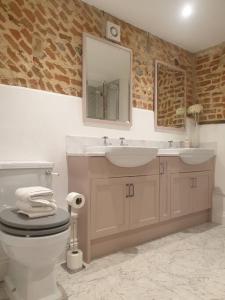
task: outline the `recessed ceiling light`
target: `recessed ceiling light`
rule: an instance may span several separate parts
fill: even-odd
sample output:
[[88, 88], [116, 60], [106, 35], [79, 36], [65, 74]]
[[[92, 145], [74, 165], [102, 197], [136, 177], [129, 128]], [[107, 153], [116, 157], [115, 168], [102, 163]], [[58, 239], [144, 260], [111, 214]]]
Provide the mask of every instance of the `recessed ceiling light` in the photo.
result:
[[183, 8], [181, 14], [183, 18], [188, 18], [192, 15], [193, 11], [193, 9], [191, 5], [190, 4], [186, 4]]

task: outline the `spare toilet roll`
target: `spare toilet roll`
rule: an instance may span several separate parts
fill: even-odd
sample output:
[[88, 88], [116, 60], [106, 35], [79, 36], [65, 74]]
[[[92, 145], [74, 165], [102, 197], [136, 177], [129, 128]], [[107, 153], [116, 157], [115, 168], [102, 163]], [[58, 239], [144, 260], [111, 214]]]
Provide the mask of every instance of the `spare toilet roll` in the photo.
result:
[[77, 251], [68, 250], [67, 255], [67, 267], [71, 270], [78, 270], [82, 268], [83, 266], [83, 255], [82, 251], [78, 249]]
[[66, 200], [68, 204], [69, 205], [73, 208], [75, 209], [79, 209], [83, 207], [85, 203], [85, 199], [84, 195], [74, 192], [72, 192], [67, 195]]

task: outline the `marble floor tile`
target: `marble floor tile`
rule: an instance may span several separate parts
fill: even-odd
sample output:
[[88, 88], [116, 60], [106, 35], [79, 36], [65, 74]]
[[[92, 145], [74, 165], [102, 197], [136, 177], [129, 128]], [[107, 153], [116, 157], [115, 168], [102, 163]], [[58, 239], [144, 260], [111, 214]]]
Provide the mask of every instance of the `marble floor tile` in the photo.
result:
[[207, 223], [136, 247], [93, 261], [87, 269], [75, 274], [68, 274], [63, 268], [59, 267], [57, 271], [58, 280], [65, 290], [69, 300], [187, 300], [225, 300], [225, 227]]
[[0, 283], [0, 300], [8, 300], [8, 297], [7, 297], [3, 287], [3, 283], [1, 281]]
[[[61, 266], [57, 266], [57, 279], [64, 294], [66, 294], [64, 299], [73, 300], [225, 300], [225, 226], [217, 225], [207, 223], [133, 248], [128, 249], [103, 258], [95, 260], [84, 270], [78, 273], [70, 274]], [[0, 300], [6, 300], [2, 286], [0, 283]]]

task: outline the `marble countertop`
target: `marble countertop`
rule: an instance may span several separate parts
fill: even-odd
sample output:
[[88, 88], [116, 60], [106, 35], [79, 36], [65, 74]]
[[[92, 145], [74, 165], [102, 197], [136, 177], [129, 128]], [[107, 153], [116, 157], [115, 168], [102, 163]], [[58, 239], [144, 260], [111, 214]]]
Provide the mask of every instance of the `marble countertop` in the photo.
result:
[[[109, 147], [103, 145], [103, 141], [102, 138], [94, 137], [69, 136], [68, 136], [66, 138], [66, 150], [67, 156], [77, 156], [100, 157], [105, 156], [105, 147]], [[144, 140], [132, 140], [125, 138], [125, 143], [128, 147], [155, 148], [159, 149], [157, 157], [164, 156], [180, 156], [181, 150], [184, 150], [186, 148], [179, 148], [181, 143], [177, 141], [173, 141], [173, 147], [169, 149], [168, 141]], [[107, 143], [109, 143], [109, 146], [117, 147], [120, 146], [121, 141], [117, 138], [108, 138]], [[201, 148], [210, 149], [214, 149], [216, 154], [217, 145], [214, 143], [201, 143]], [[192, 149], [198, 149], [196, 148], [189, 148]]]
[[[209, 150], [215, 153], [216, 152], [212, 149], [202, 148], [160, 148], [159, 147], [157, 156], [159, 157], [166, 156], [166, 157], [171, 156], [180, 156], [180, 154], [186, 151], [193, 151], [198, 152], [204, 150], [202, 149], [209, 151]], [[99, 147], [100, 149], [101, 150], [90, 152], [88, 150], [81, 152], [74, 153], [70, 152], [67, 152], [67, 156], [79, 156], [98, 157], [105, 156], [105, 152], [106, 153], [103, 148], [105, 147]], [[125, 145], [124, 147], [126, 147]]]

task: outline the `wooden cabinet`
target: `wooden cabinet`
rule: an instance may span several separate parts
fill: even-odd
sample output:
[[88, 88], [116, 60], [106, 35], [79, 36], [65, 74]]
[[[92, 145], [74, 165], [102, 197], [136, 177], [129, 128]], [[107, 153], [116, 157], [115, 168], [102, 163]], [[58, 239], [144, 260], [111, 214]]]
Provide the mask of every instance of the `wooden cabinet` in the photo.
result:
[[191, 179], [189, 173], [185, 173], [183, 174], [179, 174], [171, 175], [170, 179], [171, 191], [171, 217], [178, 217], [191, 213], [192, 209], [191, 206]]
[[121, 232], [128, 229], [129, 215], [127, 199], [125, 193], [126, 193], [125, 184], [126, 184], [124, 178], [112, 178], [108, 179], [99, 179], [93, 180], [91, 192], [91, 234], [92, 238], [97, 238]]
[[210, 172], [198, 172], [194, 174], [192, 172], [191, 182], [192, 180], [191, 189], [191, 190], [192, 212], [196, 212], [208, 209], [211, 207], [210, 194], [211, 196], [211, 185], [212, 187], [211, 180], [211, 176]]
[[166, 174], [160, 174], [160, 186], [159, 190], [160, 198], [160, 221], [165, 221], [170, 219], [171, 217], [171, 190], [170, 175]]
[[210, 203], [209, 199], [210, 193], [210, 172], [205, 171], [203, 172], [197, 172], [178, 174], [171, 176], [171, 217], [176, 217], [185, 215], [205, 210], [210, 208]]
[[68, 157], [69, 192], [75, 191], [84, 194], [86, 201], [84, 207], [79, 210], [78, 229], [79, 246], [84, 251], [84, 261], [89, 262], [93, 258], [108, 254], [124, 248], [130, 247], [173, 232], [198, 224], [209, 221], [212, 196], [214, 168], [214, 161], [212, 160], [200, 165], [188, 165], [183, 163], [179, 157], [159, 157], [144, 166], [133, 168], [121, 168], [111, 164], [105, 157], [72, 157]]
[[198, 165], [193, 165], [193, 172], [187, 172], [187, 169], [192, 167], [190, 165], [186, 168], [181, 161], [181, 166], [179, 166], [179, 162], [177, 158], [167, 158], [163, 157], [160, 161], [160, 221], [165, 221], [174, 218], [206, 210], [211, 208], [212, 186], [213, 186], [212, 179], [212, 162], [210, 162], [202, 165], [198, 167], [204, 171], [200, 172], [196, 172]]
[[159, 221], [159, 179], [158, 175], [153, 175], [151, 176], [143, 176], [127, 178], [125, 177], [121, 178], [101, 179], [93, 180], [91, 195], [91, 232], [92, 238], [97, 238], [106, 236], [124, 231], [128, 229], [133, 229], [155, 223]]
[[159, 222], [159, 175], [153, 175], [151, 176], [142, 176], [135, 178], [131, 180], [131, 187], [132, 191], [131, 193], [132, 197], [129, 198], [130, 208], [130, 228], [136, 228], [148, 225]]

